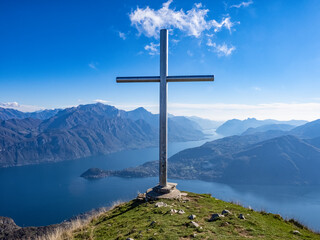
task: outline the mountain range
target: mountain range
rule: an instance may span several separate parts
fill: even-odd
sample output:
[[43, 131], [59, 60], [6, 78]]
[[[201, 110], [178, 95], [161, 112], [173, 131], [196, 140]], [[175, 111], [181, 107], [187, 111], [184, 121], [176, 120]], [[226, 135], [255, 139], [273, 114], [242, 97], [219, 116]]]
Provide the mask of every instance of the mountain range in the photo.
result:
[[[272, 128], [278, 128], [278, 130], [290, 130], [289, 129], [291, 125], [291, 129], [293, 128], [307, 123], [307, 121], [302, 120], [280, 121], [271, 119], [263, 120], [258, 120], [254, 118], [249, 118], [245, 120], [232, 119], [225, 122], [222, 125], [217, 128], [216, 132], [224, 136], [240, 135], [242, 134], [250, 128], [256, 128], [264, 126], [270, 129], [259, 129], [263, 131], [268, 130], [275, 130]], [[279, 125], [282, 125], [283, 128], [281, 129]]]
[[[273, 130], [269, 130], [265, 132], [254, 132], [253, 134], [237, 135], [227, 137], [209, 142], [199, 147], [184, 150], [176, 154], [168, 159], [168, 174], [169, 178], [185, 179], [196, 179], [233, 184], [288, 184], [292, 185], [301, 184], [320, 184], [320, 180], [318, 172], [320, 168], [320, 119], [312, 122], [296, 127], [289, 131]], [[90, 169], [83, 173], [81, 177], [90, 178], [95, 178], [112, 176], [127, 177], [150, 177], [158, 175], [158, 161], [151, 161], [137, 167], [117, 171], [113, 171], [97, 169]]]
[[6, 108], [1, 108], [0, 106], [0, 120], [19, 119], [31, 118], [38, 119], [42, 120], [47, 119], [53, 116], [61, 110], [62, 109], [48, 109], [40, 111], [32, 112], [22, 112], [14, 109]]
[[[6, 120], [0, 120], [0, 167], [17, 166], [47, 162], [53, 162], [104, 154], [129, 149], [141, 148], [155, 146], [158, 144], [158, 115], [149, 112], [142, 108], [127, 112], [108, 105], [97, 103], [98, 104], [81, 105], [77, 107], [55, 110], [50, 110], [33, 113], [24, 113], [11, 109], [1, 109], [0, 118]], [[205, 137], [198, 124], [184, 117], [177, 117], [171, 116], [168, 121], [169, 141], [187, 141], [204, 139]]]

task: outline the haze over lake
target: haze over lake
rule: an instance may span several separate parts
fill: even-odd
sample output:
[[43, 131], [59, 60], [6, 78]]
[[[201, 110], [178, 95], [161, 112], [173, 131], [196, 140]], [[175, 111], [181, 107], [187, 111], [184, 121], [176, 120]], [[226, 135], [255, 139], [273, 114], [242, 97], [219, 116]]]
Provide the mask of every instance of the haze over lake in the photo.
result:
[[[159, 178], [143, 178], [129, 179], [113, 177], [90, 181], [79, 177], [89, 167], [96, 167], [115, 170], [138, 165], [148, 161], [158, 159], [158, 148], [148, 148], [144, 149], [125, 151], [108, 155], [50, 164], [34, 165], [19, 167], [0, 169], [0, 187], [2, 196], [7, 196], [0, 198], [0, 215], [13, 218], [19, 226], [37, 226], [57, 223], [79, 214], [95, 208], [107, 206], [118, 200], [126, 201], [135, 197], [138, 192], [143, 192], [148, 188], [157, 184]], [[171, 180], [177, 183], [180, 190], [202, 193], [210, 193], [215, 197], [223, 200], [238, 202], [246, 206], [250, 206], [255, 209], [270, 211], [274, 213], [280, 213], [283, 217], [296, 218], [311, 228], [320, 231], [320, 186], [279, 186], [229, 185], [193, 180]], [[173, 143], [169, 144], [169, 152], [170, 156], [186, 148], [199, 146], [207, 141], [193, 141], [195, 142]]]

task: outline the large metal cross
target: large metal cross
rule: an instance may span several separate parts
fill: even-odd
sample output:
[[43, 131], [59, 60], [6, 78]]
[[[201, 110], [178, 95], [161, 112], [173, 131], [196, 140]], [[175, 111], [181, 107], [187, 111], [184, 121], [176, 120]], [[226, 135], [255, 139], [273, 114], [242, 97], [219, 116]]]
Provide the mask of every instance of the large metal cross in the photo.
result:
[[210, 75], [178, 76], [168, 76], [168, 29], [160, 29], [160, 76], [133, 77], [117, 77], [116, 80], [118, 83], [147, 82], [160, 82], [160, 116], [159, 120], [160, 124], [160, 128], [159, 163], [159, 183], [160, 187], [167, 187], [167, 143], [168, 139], [167, 135], [168, 129], [167, 122], [168, 124], [167, 107], [167, 82], [182, 82], [205, 81], [214, 81], [214, 75]]

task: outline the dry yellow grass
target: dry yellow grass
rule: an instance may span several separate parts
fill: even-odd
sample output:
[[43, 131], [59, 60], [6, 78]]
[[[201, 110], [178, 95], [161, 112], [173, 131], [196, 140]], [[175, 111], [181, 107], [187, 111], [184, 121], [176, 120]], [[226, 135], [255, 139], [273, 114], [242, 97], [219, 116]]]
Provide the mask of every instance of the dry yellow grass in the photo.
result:
[[116, 201], [110, 206], [112, 207], [105, 208], [101, 208], [88, 216], [90, 217], [84, 218], [78, 218], [74, 219], [69, 222], [58, 227], [51, 233], [44, 236], [38, 237], [37, 240], [66, 240], [71, 239], [75, 230], [83, 230], [90, 222], [94, 221], [100, 217], [103, 214], [108, 211], [112, 210], [116, 207], [123, 203], [120, 201]]

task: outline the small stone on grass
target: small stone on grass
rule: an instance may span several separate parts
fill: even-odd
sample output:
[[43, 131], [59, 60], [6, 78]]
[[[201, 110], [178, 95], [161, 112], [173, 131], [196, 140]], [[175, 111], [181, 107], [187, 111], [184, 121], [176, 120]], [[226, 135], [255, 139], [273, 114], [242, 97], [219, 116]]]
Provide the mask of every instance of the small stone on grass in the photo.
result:
[[162, 202], [157, 202], [155, 205], [155, 207], [165, 207], [168, 205], [166, 203]]
[[150, 226], [152, 226], [156, 224], [156, 221], [152, 221], [150, 224]]
[[176, 209], [171, 209], [170, 212], [172, 214], [174, 214], [178, 212]]
[[229, 210], [225, 209], [220, 213], [225, 216], [227, 215], [231, 215], [232, 214]]
[[292, 233], [296, 235], [301, 235], [301, 233], [297, 230], [292, 231]]
[[216, 213], [212, 214], [212, 215], [209, 221], [212, 221], [221, 220], [221, 217], [225, 217], [224, 216], [217, 213]]
[[193, 221], [191, 221], [189, 225], [189, 226], [197, 228], [200, 227], [199, 224]]
[[185, 211], [183, 210], [179, 210], [178, 213], [181, 214], [185, 214]]

